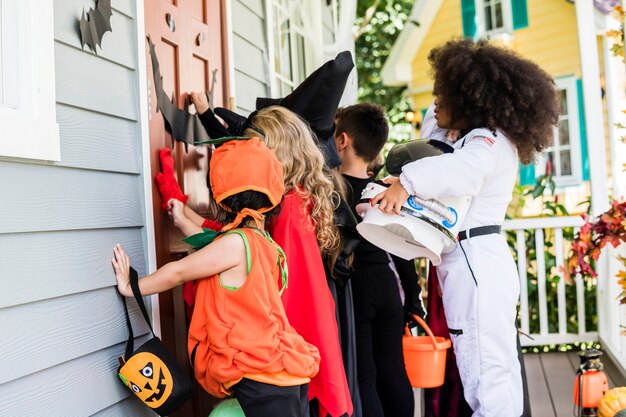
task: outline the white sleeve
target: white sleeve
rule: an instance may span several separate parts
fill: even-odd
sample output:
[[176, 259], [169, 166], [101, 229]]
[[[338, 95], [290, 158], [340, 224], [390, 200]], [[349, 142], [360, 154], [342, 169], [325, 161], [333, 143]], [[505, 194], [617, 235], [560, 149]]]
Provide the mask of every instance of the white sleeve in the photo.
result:
[[405, 165], [400, 176], [401, 183], [409, 194], [428, 199], [446, 197], [474, 196], [478, 194], [482, 187], [485, 180], [494, 170], [497, 159], [496, 142], [492, 137], [477, 135], [466, 141], [464, 146], [451, 153], [421, 159]]

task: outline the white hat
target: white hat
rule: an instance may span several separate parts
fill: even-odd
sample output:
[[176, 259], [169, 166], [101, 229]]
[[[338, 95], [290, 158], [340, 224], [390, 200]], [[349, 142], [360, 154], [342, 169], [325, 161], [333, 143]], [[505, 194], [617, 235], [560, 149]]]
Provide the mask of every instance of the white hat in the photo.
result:
[[363, 218], [362, 222], [357, 225], [357, 231], [367, 240], [374, 245], [392, 254], [407, 260], [417, 258], [428, 258], [435, 265], [439, 265], [441, 261], [441, 254], [451, 250], [457, 242], [456, 238], [463, 218], [468, 210], [470, 201], [469, 197], [442, 199], [439, 202], [448, 208], [455, 217], [453, 222], [448, 221], [425, 207], [420, 206], [410, 199], [402, 208], [402, 214], [385, 214], [378, 209], [378, 205], [372, 207], [369, 202], [371, 198], [385, 190], [387, 186], [376, 183], [369, 183], [364, 190], [356, 210]]

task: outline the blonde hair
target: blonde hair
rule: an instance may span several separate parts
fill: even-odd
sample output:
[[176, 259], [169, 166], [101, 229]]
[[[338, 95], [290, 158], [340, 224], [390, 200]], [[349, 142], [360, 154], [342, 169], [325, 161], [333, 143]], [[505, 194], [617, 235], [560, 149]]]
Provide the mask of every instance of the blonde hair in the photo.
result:
[[[339, 245], [339, 231], [334, 223], [333, 212], [334, 206], [333, 201], [337, 201], [333, 184], [324, 169], [324, 158], [314, 139], [314, 135], [307, 124], [299, 116], [287, 109], [279, 106], [271, 106], [259, 111], [251, 120], [252, 124], [265, 132], [265, 136], [261, 138], [269, 148], [274, 150], [278, 159], [283, 166], [285, 186], [286, 190], [293, 190], [304, 198], [305, 207], [311, 207], [311, 214], [320, 250], [324, 253], [331, 253]], [[258, 132], [248, 129], [243, 133], [248, 136], [259, 136]]]

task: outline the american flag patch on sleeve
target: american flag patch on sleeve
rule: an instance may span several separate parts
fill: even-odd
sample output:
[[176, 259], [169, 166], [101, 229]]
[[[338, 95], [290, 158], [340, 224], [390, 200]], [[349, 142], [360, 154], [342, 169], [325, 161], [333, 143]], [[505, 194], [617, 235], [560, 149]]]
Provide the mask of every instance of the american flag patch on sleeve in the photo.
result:
[[485, 143], [489, 146], [491, 147], [492, 146], [495, 144], [495, 140], [492, 138], [484, 136], [477, 136], [472, 139], [476, 140], [481, 141]]

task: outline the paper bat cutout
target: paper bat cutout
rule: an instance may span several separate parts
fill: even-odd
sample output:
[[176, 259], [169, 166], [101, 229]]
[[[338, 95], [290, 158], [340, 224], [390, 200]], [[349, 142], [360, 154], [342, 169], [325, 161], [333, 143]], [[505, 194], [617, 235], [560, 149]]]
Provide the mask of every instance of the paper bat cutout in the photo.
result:
[[84, 48], [86, 43], [97, 55], [96, 45], [101, 46], [101, 40], [103, 35], [107, 32], [112, 30], [110, 23], [110, 19], [112, 15], [110, 0], [98, 0], [97, 2], [96, 9], [90, 8], [86, 16], [84, 9], [80, 20], [81, 47]]
[[[154, 88], [157, 98], [157, 108], [163, 115], [166, 129], [170, 132], [172, 139], [185, 143], [185, 151], [188, 151], [188, 145], [197, 142], [206, 142], [211, 139], [199, 120], [198, 115], [189, 113], [188, 108], [188, 103], [186, 102], [183, 109], [178, 108], [175, 100], [171, 100], [164, 90], [163, 85], [162, 77], [160, 73], [159, 64], [155, 51], [155, 46], [152, 42], [150, 37], [148, 37], [154, 83]], [[213, 74], [212, 89], [213, 90], [216, 78], [214, 70]], [[207, 93], [208, 97], [212, 98], [212, 93]]]

